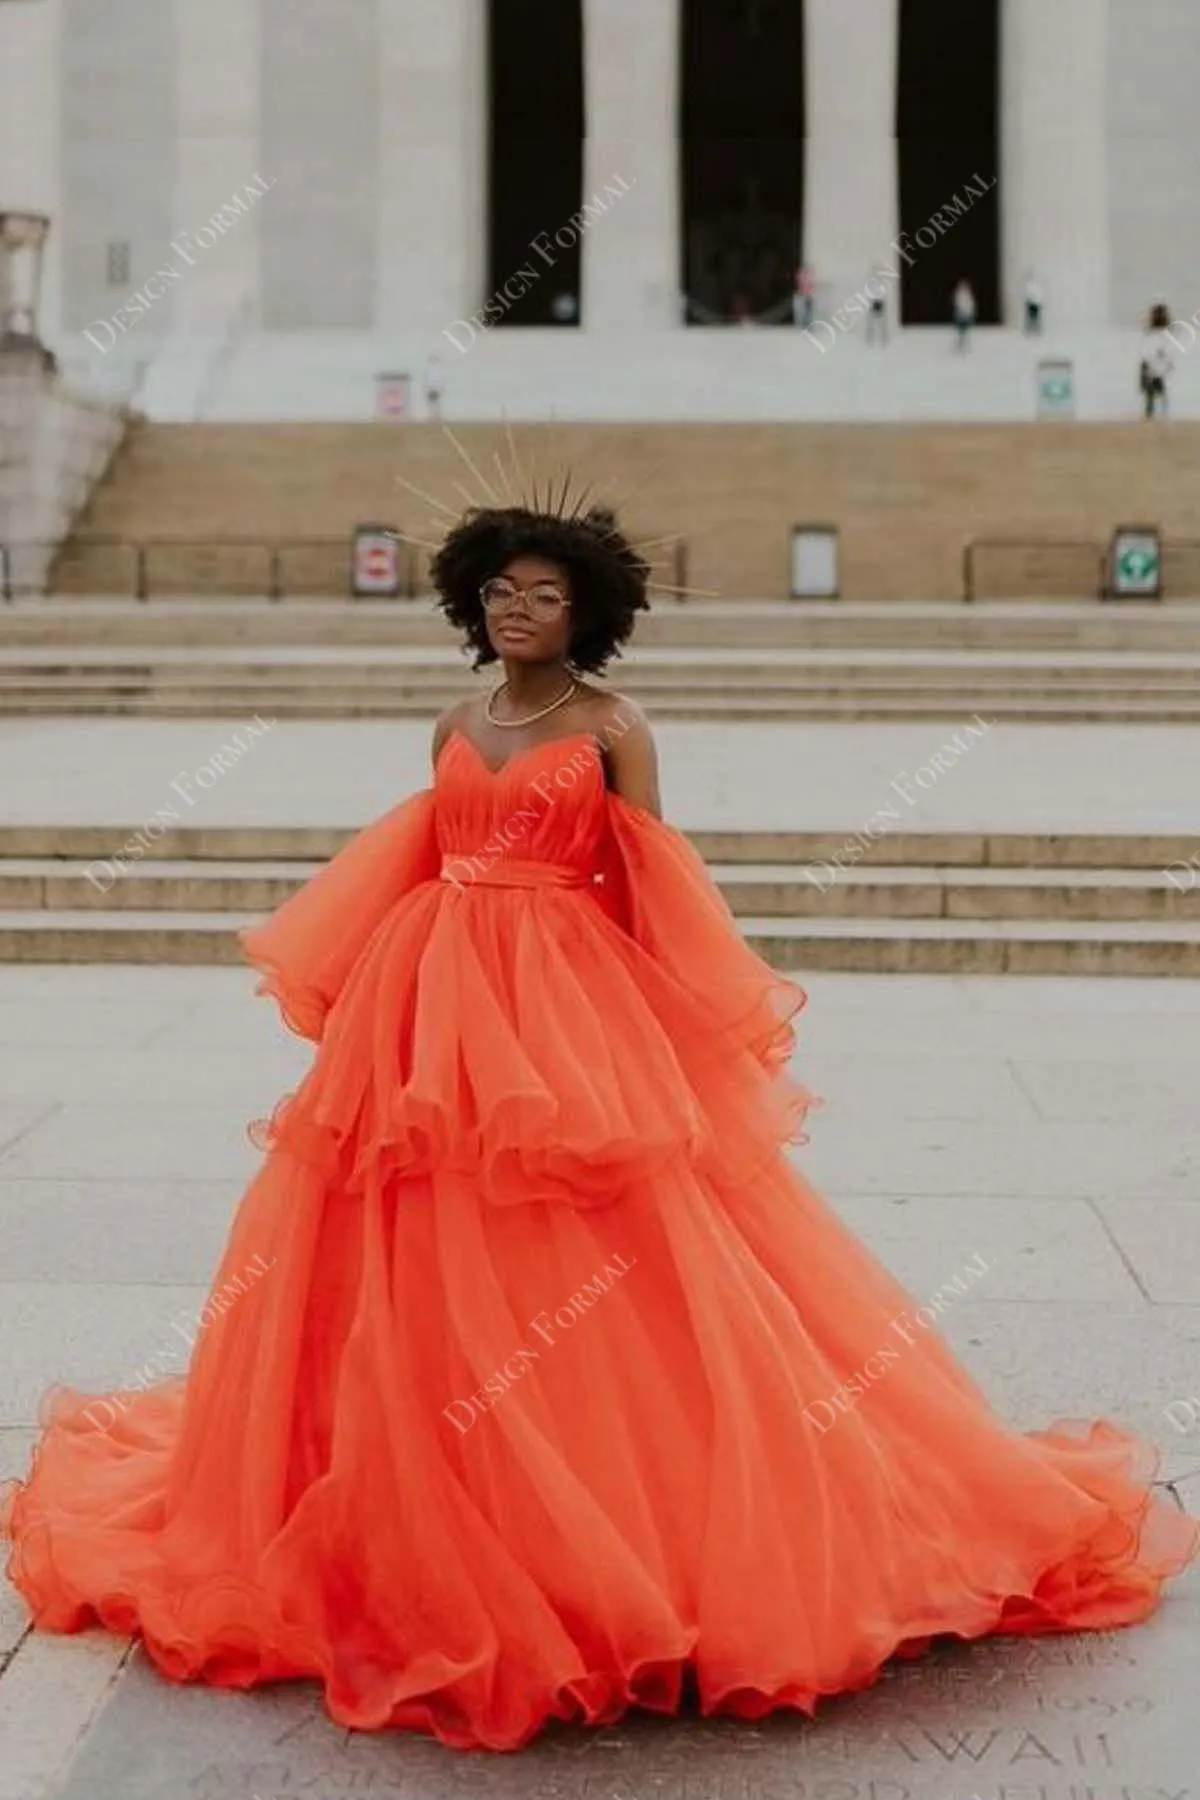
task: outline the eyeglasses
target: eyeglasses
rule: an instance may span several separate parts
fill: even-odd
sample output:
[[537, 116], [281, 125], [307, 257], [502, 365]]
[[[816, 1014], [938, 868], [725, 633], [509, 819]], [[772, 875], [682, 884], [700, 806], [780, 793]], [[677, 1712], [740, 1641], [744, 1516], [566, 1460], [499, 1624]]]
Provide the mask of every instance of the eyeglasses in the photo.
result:
[[524, 589], [506, 578], [493, 578], [482, 585], [479, 596], [487, 613], [498, 613], [510, 610], [522, 598], [527, 604], [530, 615], [536, 620], [547, 622], [556, 618], [570, 605], [569, 596], [553, 582], [538, 582]]

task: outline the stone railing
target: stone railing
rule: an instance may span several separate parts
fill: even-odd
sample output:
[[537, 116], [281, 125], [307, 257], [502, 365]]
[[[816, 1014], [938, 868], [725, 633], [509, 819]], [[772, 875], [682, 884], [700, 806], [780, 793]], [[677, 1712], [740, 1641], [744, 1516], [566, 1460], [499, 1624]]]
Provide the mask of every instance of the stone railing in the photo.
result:
[[91, 396], [61, 379], [38, 351], [0, 351], [0, 541], [10, 546], [9, 582], [18, 593], [40, 593], [58, 545], [66, 538], [121, 442], [131, 414], [120, 398]]

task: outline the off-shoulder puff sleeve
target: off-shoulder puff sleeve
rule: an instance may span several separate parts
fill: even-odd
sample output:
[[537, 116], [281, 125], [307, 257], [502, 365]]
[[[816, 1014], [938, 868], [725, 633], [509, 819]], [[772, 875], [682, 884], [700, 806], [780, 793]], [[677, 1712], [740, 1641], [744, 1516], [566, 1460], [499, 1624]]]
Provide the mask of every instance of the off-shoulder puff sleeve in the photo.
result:
[[439, 874], [440, 860], [435, 831], [435, 800], [427, 789], [405, 801], [360, 832], [297, 893], [286, 901], [261, 925], [243, 929], [238, 935], [245, 957], [263, 976], [257, 991], [275, 997], [287, 1026], [300, 1035], [319, 1042], [329, 1013], [350, 973], [382, 921], [406, 892]]
[[740, 934], [731, 911], [699, 855], [681, 832], [614, 794], [609, 796], [610, 834], [601, 890], [606, 911], [668, 972], [701, 1003], [723, 1041], [751, 1052], [762, 1065], [773, 1072], [786, 1065], [796, 1045], [792, 1020], [807, 1002], [801, 986], [774, 970], [750, 948]]

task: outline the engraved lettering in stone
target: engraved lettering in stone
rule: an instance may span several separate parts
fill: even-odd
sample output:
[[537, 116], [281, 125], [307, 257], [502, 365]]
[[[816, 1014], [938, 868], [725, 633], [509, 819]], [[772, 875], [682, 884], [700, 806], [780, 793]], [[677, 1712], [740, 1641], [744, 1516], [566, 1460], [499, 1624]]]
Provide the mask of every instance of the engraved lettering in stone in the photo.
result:
[[[970, 1732], [961, 1734], [951, 1731], [945, 1744], [926, 1729], [919, 1734], [936, 1754], [946, 1762], [969, 1761], [979, 1764], [991, 1751], [1002, 1734], [998, 1729], [993, 1729], [986, 1735], [986, 1741], [976, 1749], [975, 1743], [976, 1733]], [[904, 1740], [896, 1738], [897, 1745], [915, 1762], [920, 1761], [922, 1757]]]
[[1011, 1765], [1028, 1760], [1037, 1760], [1050, 1763], [1055, 1767], [1061, 1768], [1063, 1764], [1060, 1758], [1054, 1755], [1033, 1733], [1025, 1732], [1016, 1750], [1009, 1760]]

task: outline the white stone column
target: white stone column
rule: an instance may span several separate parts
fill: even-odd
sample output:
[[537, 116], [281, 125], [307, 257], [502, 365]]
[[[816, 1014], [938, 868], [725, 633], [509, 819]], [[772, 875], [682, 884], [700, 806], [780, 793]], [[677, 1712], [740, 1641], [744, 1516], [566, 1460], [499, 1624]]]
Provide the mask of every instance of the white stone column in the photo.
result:
[[891, 246], [899, 230], [899, 178], [896, 127], [899, 0], [806, 0], [806, 112], [805, 239], [802, 258], [814, 269], [821, 305], [834, 307], [859, 290], [874, 268], [895, 266], [896, 252]]
[[1027, 270], [1034, 269], [1044, 289], [1046, 329], [1109, 323], [1111, 274], [1107, 137], [1108, 7], [1099, 0], [1004, 0], [1002, 18], [1002, 141], [1001, 198], [1007, 323], [1020, 324], [1021, 294]]
[[440, 336], [456, 319], [468, 317], [483, 305], [486, 261], [486, 5], [479, 0], [379, 0], [381, 60], [378, 277], [376, 323], [380, 331], [396, 327], [428, 334], [430, 352], [453, 357], [453, 346]]
[[586, 134], [582, 201], [593, 201], [582, 243], [582, 320], [587, 331], [650, 331], [680, 326], [679, 109], [680, 14], [677, 0], [584, 0], [584, 41]]
[[[256, 322], [260, 288], [260, 207], [271, 205], [271, 193], [246, 197], [247, 186], [276, 182], [279, 172], [260, 168], [260, 8], [249, 0], [176, 0], [177, 165], [172, 220], [173, 246], [163, 245], [163, 259], [181, 272], [167, 294], [176, 333], [203, 338], [223, 335], [236, 315], [245, 323]], [[248, 211], [227, 216], [217, 225], [210, 224], [214, 215], [241, 195]]]
[[61, 0], [30, 0], [24, 4], [0, 4], [0, 211], [25, 211], [46, 214], [52, 222], [43, 255], [39, 325], [41, 338], [53, 348], [60, 341], [62, 325], [62, 279], [64, 231], [60, 147], [60, 50], [63, 16]]

